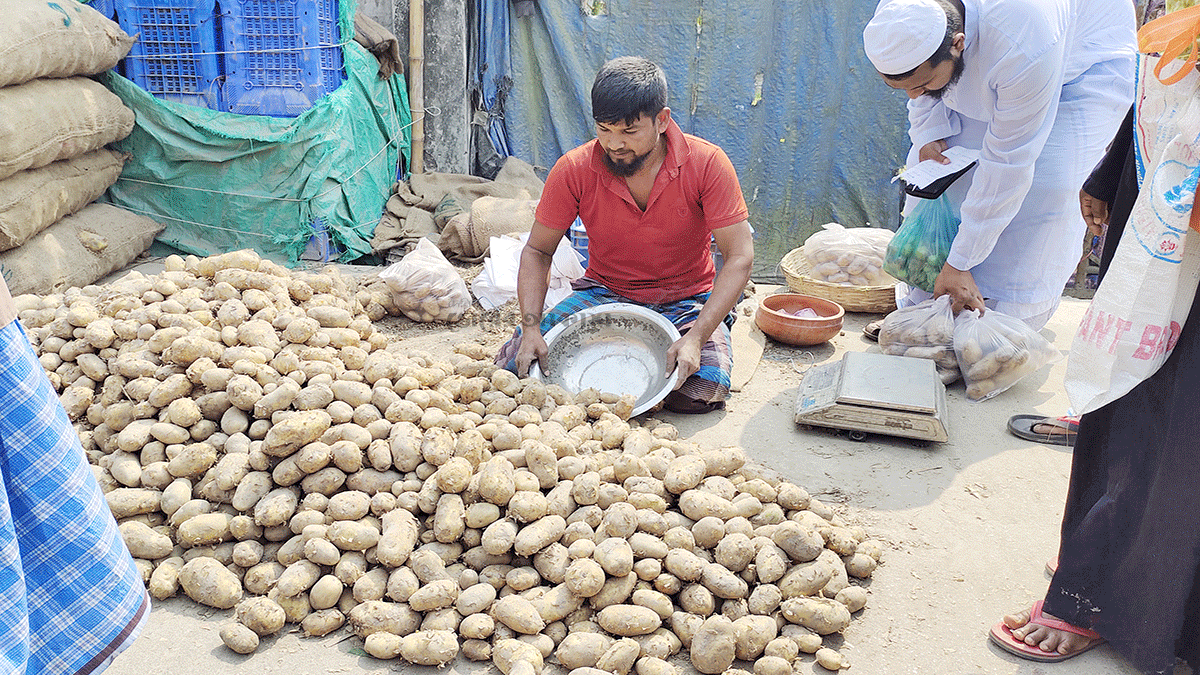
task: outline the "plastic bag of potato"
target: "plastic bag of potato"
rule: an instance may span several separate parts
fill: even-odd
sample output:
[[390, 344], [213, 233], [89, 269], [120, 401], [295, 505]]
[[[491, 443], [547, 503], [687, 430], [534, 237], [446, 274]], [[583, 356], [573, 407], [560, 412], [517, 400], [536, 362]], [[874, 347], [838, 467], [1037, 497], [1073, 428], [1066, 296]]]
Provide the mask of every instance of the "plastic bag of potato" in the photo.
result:
[[457, 322], [472, 304], [472, 300], [464, 280], [434, 244], [426, 239], [421, 239], [413, 250], [400, 260], [379, 273], [393, 293], [395, 304], [410, 319], [421, 322]]
[[1061, 355], [1048, 341], [1022, 321], [994, 310], [988, 310], [981, 316], [974, 310], [960, 312], [954, 324], [954, 346], [960, 368], [967, 386], [967, 395], [972, 401], [986, 400], [1006, 390], [1022, 378], [1047, 364], [1059, 360]]
[[886, 317], [880, 329], [878, 342], [883, 352], [892, 355], [930, 359], [934, 361], [939, 375], [944, 384], [950, 384], [959, 378], [959, 361], [954, 351], [955, 319], [951, 309], [951, 297], [947, 295], [909, 307], [894, 311]]
[[897, 281], [882, 270], [884, 256], [894, 233], [887, 229], [862, 227], [846, 228], [836, 222], [823, 225], [823, 230], [812, 235], [804, 243], [804, 254], [809, 266], [808, 276], [816, 280], [845, 285], [862, 286], [892, 286]]

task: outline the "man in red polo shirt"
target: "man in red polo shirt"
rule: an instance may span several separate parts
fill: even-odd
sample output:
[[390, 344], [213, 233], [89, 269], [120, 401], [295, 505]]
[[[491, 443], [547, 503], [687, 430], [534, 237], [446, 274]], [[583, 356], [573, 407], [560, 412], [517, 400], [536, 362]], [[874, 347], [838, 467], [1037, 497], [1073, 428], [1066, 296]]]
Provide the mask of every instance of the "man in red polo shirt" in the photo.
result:
[[[668, 350], [668, 364], [678, 366], [680, 386], [665, 399], [667, 409], [682, 413], [702, 413], [721, 408], [729, 391], [729, 374], [732, 363], [729, 336], [733, 309], [749, 278], [754, 253], [748, 213], [733, 166], [720, 147], [682, 132], [669, 114], [665, 74], [659, 66], [641, 57], [619, 57], [604, 64], [591, 89], [597, 139], [572, 150], [559, 159], [547, 178], [529, 239], [522, 252], [518, 280], [518, 298], [523, 321], [516, 337], [501, 349], [496, 362], [525, 376], [533, 360], [547, 355], [543, 333], [575, 312], [601, 304], [625, 301], [649, 307], [667, 317], [683, 334]], [[589, 267], [572, 295], [542, 315], [553, 251], [577, 216], [588, 232]], [[724, 261], [721, 273], [716, 273], [709, 247], [714, 239]]]

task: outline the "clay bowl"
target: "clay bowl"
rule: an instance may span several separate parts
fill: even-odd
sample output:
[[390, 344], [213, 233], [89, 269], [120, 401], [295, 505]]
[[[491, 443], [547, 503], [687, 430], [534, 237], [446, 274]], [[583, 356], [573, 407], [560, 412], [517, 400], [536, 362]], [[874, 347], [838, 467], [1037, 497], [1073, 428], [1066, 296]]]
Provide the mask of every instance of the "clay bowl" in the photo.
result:
[[[838, 304], [832, 301], [812, 296], [794, 293], [783, 293], [770, 296], [762, 300], [755, 316], [756, 325], [766, 334], [774, 339], [787, 344], [802, 346], [816, 345], [827, 341], [839, 333], [843, 325], [844, 309]], [[806, 308], [813, 310], [820, 317], [816, 318], [797, 317], [792, 314]]]

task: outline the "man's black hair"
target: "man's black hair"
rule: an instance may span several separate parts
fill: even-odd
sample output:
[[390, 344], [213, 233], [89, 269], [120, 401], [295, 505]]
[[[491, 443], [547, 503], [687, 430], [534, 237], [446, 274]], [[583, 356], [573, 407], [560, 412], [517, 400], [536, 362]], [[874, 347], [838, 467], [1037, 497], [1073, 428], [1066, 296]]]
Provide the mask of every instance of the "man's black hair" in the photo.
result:
[[[964, 32], [964, 18], [962, 6], [950, 0], [935, 0], [943, 9], [947, 18], [946, 32], [942, 43], [934, 53], [927, 61], [931, 67], [935, 67], [941, 63], [952, 58], [951, 50], [954, 37], [958, 34]], [[885, 78], [892, 80], [901, 80], [912, 76], [924, 63], [906, 72], [898, 74], [884, 74]]]
[[667, 84], [665, 74], [660, 66], [642, 57], [625, 56], [612, 59], [602, 66], [595, 79], [591, 93], [594, 120], [598, 123], [607, 124], [620, 122], [631, 124], [641, 116], [655, 117], [667, 104]]

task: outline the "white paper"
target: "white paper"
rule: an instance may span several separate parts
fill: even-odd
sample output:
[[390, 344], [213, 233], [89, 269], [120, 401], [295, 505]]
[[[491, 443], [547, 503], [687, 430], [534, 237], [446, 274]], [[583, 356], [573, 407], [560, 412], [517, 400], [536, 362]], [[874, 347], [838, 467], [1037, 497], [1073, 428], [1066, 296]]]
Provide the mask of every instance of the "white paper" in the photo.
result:
[[905, 182], [918, 188], [923, 189], [935, 181], [964, 169], [979, 158], [979, 150], [966, 148], [959, 146], [953, 146], [941, 153], [951, 162], [944, 165], [932, 159], [923, 161], [914, 166], [905, 168], [896, 178], [903, 178]]

